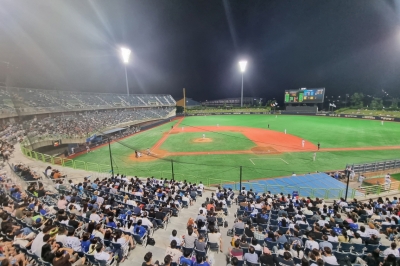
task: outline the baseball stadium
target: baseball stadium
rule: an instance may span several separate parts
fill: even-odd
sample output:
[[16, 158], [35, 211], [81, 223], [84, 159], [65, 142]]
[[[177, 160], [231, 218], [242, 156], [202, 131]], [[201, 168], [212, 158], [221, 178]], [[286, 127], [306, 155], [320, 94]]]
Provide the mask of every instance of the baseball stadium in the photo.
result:
[[399, 1], [255, 1], [109, 1], [15, 0], [3, 2], [0, 8], [0, 222], [0, 266], [324, 266], [400, 266], [400, 98]]
[[[90, 151], [84, 148], [79, 151], [79, 143], [68, 144], [68, 155], [62, 158], [55, 157], [50, 159], [40, 153], [33, 154], [23, 148], [25, 154], [40, 158], [77, 169], [100, 171], [106, 173], [114, 172], [131, 176], [150, 176], [205, 184], [209, 186], [224, 186], [238, 189], [240, 183], [258, 192], [275, 191], [283, 192], [301, 191], [306, 195], [317, 195], [321, 197], [334, 198], [343, 195], [346, 184], [328, 176], [338, 171], [343, 172], [347, 165], [396, 160], [400, 146], [400, 140], [397, 136], [400, 129], [400, 124], [387, 118], [379, 120], [309, 114], [293, 114], [261, 112], [254, 114], [245, 112], [228, 115], [204, 113], [200, 111], [191, 114], [175, 116], [159, 121], [148, 128], [124, 137], [107, 141], [113, 133], [127, 130], [120, 127], [114, 130], [96, 129], [92, 132], [98, 141], [91, 137]], [[348, 195], [360, 195], [361, 190], [353, 189]], [[371, 182], [375, 185], [379, 178]]]

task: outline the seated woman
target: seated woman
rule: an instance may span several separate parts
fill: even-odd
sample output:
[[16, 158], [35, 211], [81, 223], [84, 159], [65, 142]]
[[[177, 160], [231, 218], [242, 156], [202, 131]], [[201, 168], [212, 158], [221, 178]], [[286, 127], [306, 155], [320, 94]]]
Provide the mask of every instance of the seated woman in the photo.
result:
[[90, 239], [90, 233], [86, 232], [82, 235], [81, 244], [81, 251], [87, 253], [88, 253], [91, 242]]

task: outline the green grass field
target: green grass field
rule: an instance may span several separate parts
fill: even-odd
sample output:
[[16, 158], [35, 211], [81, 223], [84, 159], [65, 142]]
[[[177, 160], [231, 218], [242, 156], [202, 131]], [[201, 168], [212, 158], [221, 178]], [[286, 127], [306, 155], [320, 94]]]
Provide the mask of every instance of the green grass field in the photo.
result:
[[[184, 156], [173, 156], [147, 162], [139, 162], [131, 160], [129, 156], [133, 154], [135, 149], [142, 150], [153, 146], [171, 126], [177, 122], [174, 121], [140, 133], [111, 145], [116, 172], [125, 173], [129, 175], [171, 177], [172, 159], [175, 174], [175, 178], [192, 180], [211, 179], [220, 179], [236, 181], [239, 179], [239, 166], [243, 167], [243, 180], [248, 180], [289, 175], [293, 172], [299, 174], [318, 171], [326, 171], [343, 169], [347, 163], [359, 163], [400, 158], [400, 150], [350, 151], [318, 152], [316, 161], [312, 162], [312, 153], [308, 152], [285, 153], [276, 155], [235, 154]], [[314, 143], [320, 142], [322, 148], [359, 147], [400, 145], [400, 139], [397, 134], [400, 130], [400, 123], [386, 122], [383, 126], [377, 121], [330, 117], [296, 116], [256, 115], [244, 115], [236, 116], [225, 116], [187, 117], [179, 124], [184, 127], [199, 126], [214, 126], [218, 124], [222, 126], [243, 126], [257, 128], [267, 128], [270, 123], [270, 129], [283, 132], [286, 128], [288, 134], [292, 134]], [[192, 138], [200, 138], [199, 133], [171, 134], [160, 148], [170, 151], [203, 151], [226, 150], [248, 149], [253, 143], [240, 133], [228, 133], [235, 135], [235, 141], [229, 141], [229, 137], [217, 132], [207, 132], [205, 136], [215, 139], [214, 143], [191, 143]], [[74, 160], [110, 165], [108, 147], [106, 146], [95, 150], [91, 153], [79, 156]]]
[[202, 132], [182, 132], [177, 134], [171, 134], [165, 142], [161, 145], [160, 149], [175, 152], [195, 152], [200, 151], [239, 150], [246, 150], [251, 148], [255, 146], [255, 143], [254, 143], [242, 134], [238, 132], [224, 132], [224, 134], [209, 132], [204, 132], [205, 136], [212, 139], [212, 142], [204, 143], [194, 143], [193, 140], [200, 138], [202, 138]]

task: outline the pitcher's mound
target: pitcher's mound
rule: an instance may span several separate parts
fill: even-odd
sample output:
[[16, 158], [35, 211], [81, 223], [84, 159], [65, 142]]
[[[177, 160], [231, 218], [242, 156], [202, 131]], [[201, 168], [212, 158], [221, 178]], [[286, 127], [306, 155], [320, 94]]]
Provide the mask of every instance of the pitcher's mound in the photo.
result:
[[255, 154], [276, 154], [281, 153], [272, 147], [255, 147], [250, 150]]
[[196, 138], [198, 139], [194, 139], [193, 142], [198, 143], [206, 143], [211, 142], [214, 140], [210, 138]]

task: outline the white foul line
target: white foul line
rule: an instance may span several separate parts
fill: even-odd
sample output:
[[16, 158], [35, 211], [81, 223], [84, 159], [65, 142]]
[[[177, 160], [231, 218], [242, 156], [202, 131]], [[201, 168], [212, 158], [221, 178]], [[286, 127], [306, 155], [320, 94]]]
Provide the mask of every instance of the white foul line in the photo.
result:
[[279, 159], [288, 165], [289, 165], [289, 163], [283, 159], [281, 158], [250, 158], [252, 159], [248, 159], [253, 163], [254, 166], [255, 164], [253, 161], [253, 160], [258, 159], [264, 159], [262, 160], [269, 159]]

